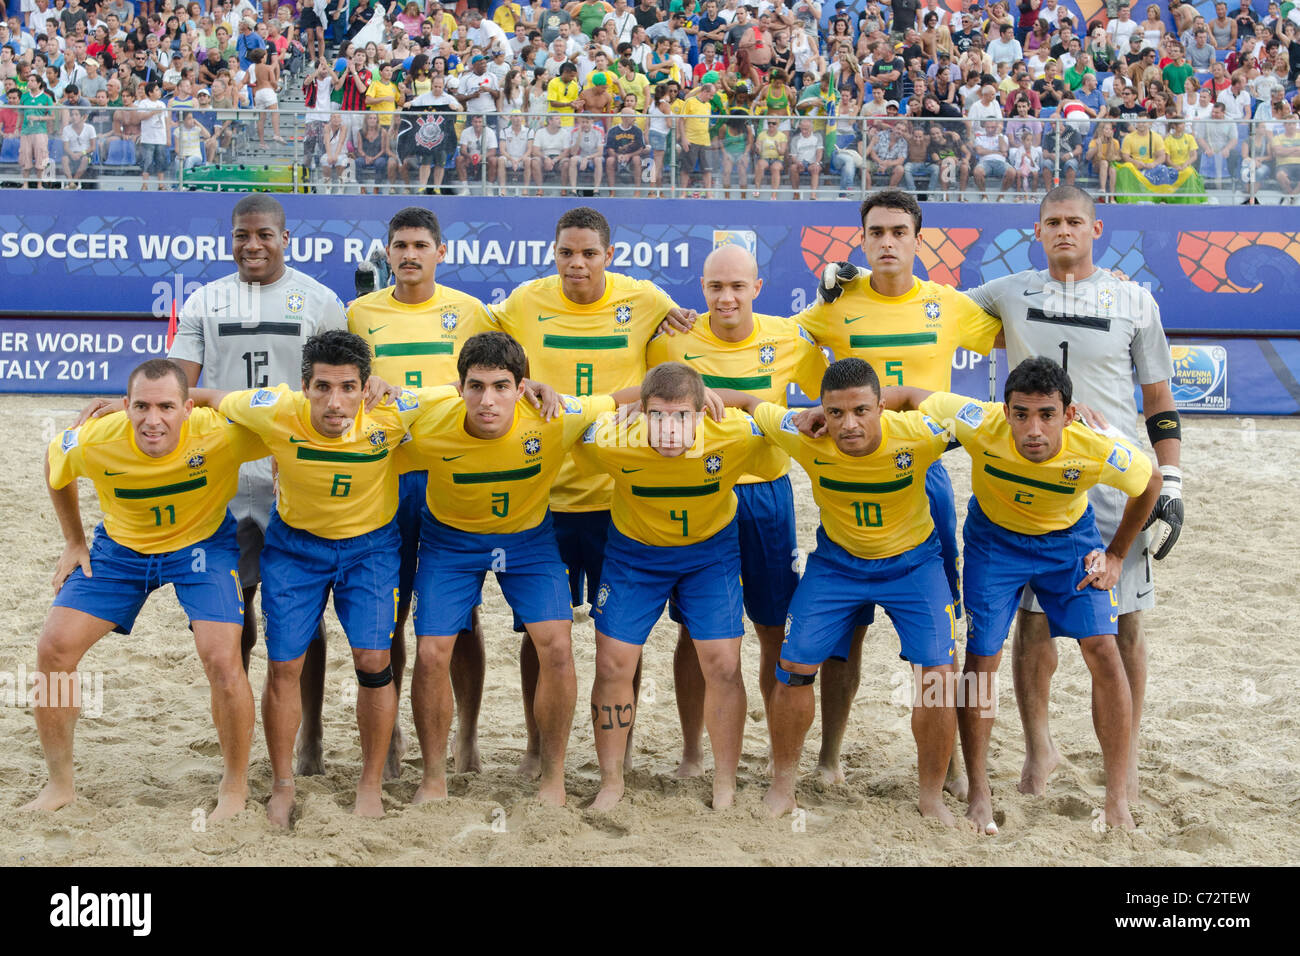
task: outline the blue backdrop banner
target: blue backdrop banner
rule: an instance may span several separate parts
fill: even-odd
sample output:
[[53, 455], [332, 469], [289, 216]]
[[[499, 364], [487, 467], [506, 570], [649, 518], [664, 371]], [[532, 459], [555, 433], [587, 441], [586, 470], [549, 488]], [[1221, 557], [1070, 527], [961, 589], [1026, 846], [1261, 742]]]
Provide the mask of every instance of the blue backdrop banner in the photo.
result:
[[[126, 369], [160, 351], [173, 300], [181, 301], [200, 284], [233, 272], [229, 217], [236, 198], [215, 194], [59, 193], [12, 193], [0, 218], [0, 271], [5, 289], [0, 314], [0, 390], [55, 392], [121, 388]], [[1181, 207], [1100, 206], [1105, 231], [1095, 247], [1098, 265], [1121, 269], [1153, 292], [1168, 331], [1194, 333], [1196, 338], [1175, 338], [1176, 392], [1189, 409], [1255, 414], [1300, 412], [1296, 344], [1272, 338], [1269, 332], [1294, 332], [1300, 292], [1300, 225], [1286, 209]], [[704, 309], [698, 276], [705, 256], [722, 243], [742, 243], [755, 254], [765, 284], [756, 309], [790, 315], [811, 302], [816, 276], [825, 263], [841, 259], [866, 264], [857, 245], [856, 203], [676, 202], [592, 199], [613, 225], [614, 270], [656, 281], [683, 306]], [[518, 283], [553, 272], [554, 222], [574, 200], [420, 199], [439, 215], [448, 249], [438, 279], [490, 302], [500, 302]], [[961, 289], [1046, 262], [1032, 231], [1037, 207], [1026, 205], [927, 204], [916, 264], [917, 274]], [[388, 217], [410, 202], [402, 197], [282, 196], [291, 236], [288, 262], [351, 300], [355, 265], [384, 245]], [[987, 364], [959, 353], [958, 382], [987, 394]], [[1261, 341], [1219, 337], [1255, 331]]]

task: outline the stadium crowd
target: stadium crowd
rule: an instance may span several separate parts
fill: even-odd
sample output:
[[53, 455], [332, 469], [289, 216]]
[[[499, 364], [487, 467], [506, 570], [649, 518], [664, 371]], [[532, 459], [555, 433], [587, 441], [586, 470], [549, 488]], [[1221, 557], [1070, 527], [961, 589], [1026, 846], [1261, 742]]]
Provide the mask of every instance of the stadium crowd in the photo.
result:
[[[1300, 193], [1300, 4], [1243, 0], [1236, 10], [1218, 2], [1210, 19], [1180, 0], [1138, 9], [1110, 0], [1091, 22], [1079, 23], [1059, 0], [901, 0], [818, 4], [809, 0], [628, 0], [395, 2], [382, 12], [369, 0], [299, 0], [295, 3], [232, 1], [12, 0], [0, 31], [0, 74], [7, 102], [0, 110], [0, 167], [16, 168], [23, 186], [57, 178], [76, 188], [104, 165], [128, 166], [164, 189], [179, 173], [232, 161], [301, 162], [323, 188], [419, 189], [478, 185], [491, 191], [737, 196], [851, 194], [884, 184], [951, 198], [1003, 198], [1086, 179], [1100, 195], [1204, 200], [1207, 187], [1230, 187], [1254, 203], [1264, 182], [1289, 203]], [[299, 99], [303, 107], [281, 116], [279, 99]]]

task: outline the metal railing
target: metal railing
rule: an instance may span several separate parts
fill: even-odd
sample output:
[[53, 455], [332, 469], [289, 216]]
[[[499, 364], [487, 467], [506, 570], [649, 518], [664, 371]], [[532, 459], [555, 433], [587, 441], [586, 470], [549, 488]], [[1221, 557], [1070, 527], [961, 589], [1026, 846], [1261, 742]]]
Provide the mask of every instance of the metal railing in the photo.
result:
[[[1159, 157], [1159, 138], [1172, 131], [1174, 120], [1029, 118], [974, 121], [963, 118], [709, 115], [707, 144], [690, 145], [707, 118], [634, 116], [633, 156], [621, 156], [605, 146], [606, 133], [621, 122], [618, 114], [560, 114], [558, 136], [548, 113], [482, 114], [488, 136], [464, 138], [475, 114], [398, 111], [330, 112], [286, 105], [278, 110], [169, 105], [167, 145], [159, 151], [140, 141], [143, 112], [132, 106], [57, 105], [0, 109], [3, 139], [0, 145], [0, 184], [94, 188], [139, 188], [414, 194], [436, 192], [481, 195], [594, 195], [717, 198], [795, 198], [815, 186], [819, 198], [859, 198], [888, 184], [915, 191], [924, 198], [958, 201], [1034, 201], [1054, 185], [1074, 181], [1110, 200], [1238, 203], [1291, 201], [1300, 189], [1300, 154], [1284, 119], [1183, 121], [1197, 148], [1193, 162], [1185, 164], [1186, 141], [1139, 177], [1123, 167], [1125, 130], [1139, 131], [1129, 146], [1155, 148], [1155, 157], [1136, 157], [1141, 165]], [[95, 128], [94, 146], [83, 165], [75, 148], [86, 127]], [[585, 142], [569, 146], [570, 131], [589, 121]], [[502, 134], [517, 123], [527, 136]], [[801, 135], [801, 122], [810, 123], [810, 136]], [[460, 146], [479, 141], [477, 153]]]

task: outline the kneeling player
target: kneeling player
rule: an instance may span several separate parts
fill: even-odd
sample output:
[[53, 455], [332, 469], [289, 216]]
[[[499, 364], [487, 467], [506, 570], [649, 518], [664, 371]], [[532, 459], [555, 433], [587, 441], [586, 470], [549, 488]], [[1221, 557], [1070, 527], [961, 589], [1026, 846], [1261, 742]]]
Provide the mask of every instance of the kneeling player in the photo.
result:
[[705, 683], [704, 715], [714, 758], [713, 807], [719, 809], [732, 805], [745, 716], [746, 696], [740, 669], [740, 642], [743, 629], [735, 486], [764, 440], [749, 417], [733, 409], [720, 421], [702, 418], [706, 392], [700, 375], [683, 364], [667, 362], [649, 371], [641, 388], [642, 418], [628, 427], [611, 420], [592, 426], [573, 453], [580, 470], [609, 473], [614, 479], [612, 522], [605, 550], [601, 584], [592, 612], [597, 634], [596, 675], [592, 693], [592, 713], [602, 785], [591, 808], [606, 811], [622, 797], [625, 747], [635, 710], [633, 679], [645, 641], [671, 595], [693, 640]]
[[[151, 359], [135, 369], [128, 380], [125, 409], [63, 432], [49, 446], [46, 463], [47, 486], [66, 541], [54, 575], [56, 596], [38, 643], [38, 667], [48, 694], [34, 709], [50, 781], [25, 809], [56, 810], [74, 800], [73, 733], [79, 710], [78, 662], [111, 629], [127, 635], [150, 592], [170, 582], [189, 619], [198, 651], [211, 687], [211, 707], [225, 766], [212, 821], [223, 820], [245, 809], [246, 779], [254, 717], [252, 693], [239, 655], [243, 608], [234, 520], [226, 506], [237, 490], [239, 464], [266, 456], [266, 448], [256, 436], [209, 409], [193, 409], [185, 372], [167, 359]], [[76, 477], [90, 477], [96, 488], [104, 516], [87, 551], [77, 495]], [[63, 700], [63, 690], [71, 690], [72, 700]]]
[[[964, 598], [969, 617], [965, 670], [983, 697], [991, 692], [988, 675], [997, 671], [1003, 646], [1025, 585], [1031, 585], [1046, 613], [1052, 634], [1076, 638], [1092, 676], [1094, 723], [1103, 754], [1106, 779], [1105, 823], [1132, 829], [1126, 782], [1132, 701], [1116, 643], [1118, 611], [1113, 591], [1124, 559], [1160, 495], [1161, 479], [1145, 456], [1127, 441], [1099, 434], [1073, 418], [1071, 381], [1060, 365], [1043, 356], [1022, 361], [1007, 378], [1002, 405], [978, 402], [961, 396], [906, 388], [886, 389], [885, 402], [892, 407], [916, 407], [947, 426], [973, 460], [971, 499], [964, 528]], [[994, 699], [963, 701], [959, 721], [970, 786], [968, 817], [987, 833], [996, 832], [985, 760], [995, 712]], [[1110, 544], [1103, 545], [1086, 492], [1097, 483], [1117, 487], [1130, 497]]]
[[869, 606], [882, 605], [893, 621], [901, 642], [900, 656], [919, 669], [912, 723], [917, 746], [921, 813], [952, 825], [955, 821], [943, 801], [942, 787], [953, 744], [955, 719], [955, 614], [945, 576], [941, 547], [926, 492], [927, 469], [941, 456], [949, 441], [942, 427], [922, 414], [883, 412], [878, 378], [869, 364], [855, 357], [835, 361], [824, 374], [820, 393], [828, 434], [820, 439], [801, 436], [794, 424], [795, 412], [749, 397], [746, 403], [768, 439], [796, 459], [810, 476], [821, 519], [816, 545], [791, 604], [769, 712], [774, 778], [764, 801], [777, 816], [794, 808], [798, 761], [814, 712], [813, 681], [818, 670]]
[[480, 597], [486, 572], [493, 570], [507, 600], [538, 650], [540, 669], [532, 703], [541, 738], [540, 800], [556, 805], [565, 803], [564, 757], [576, 700], [576, 680], [570, 642], [572, 615], [566, 569], [560, 557], [548, 504], [551, 487], [572, 446], [601, 412], [613, 412], [617, 397], [629, 402], [637, 394], [632, 388], [615, 397], [562, 398], [563, 415], [551, 420], [520, 398], [528, 361], [521, 345], [505, 332], [487, 332], [467, 339], [457, 361], [462, 396], [436, 403], [414, 428], [402, 454], [429, 473], [415, 580], [415, 629], [418, 645], [412, 690], [414, 717], [423, 755], [424, 775], [413, 802], [446, 797], [445, 756], [452, 711], [450, 664], [456, 643]]
[[294, 803], [293, 742], [302, 715], [297, 685], [306, 652], [331, 592], [336, 612], [351, 646], [359, 689], [356, 708], [363, 760], [355, 810], [358, 815], [382, 816], [381, 784], [384, 762], [398, 708], [389, 654], [395, 622], [401, 541], [394, 519], [398, 501], [398, 471], [392, 453], [427, 403], [453, 393], [451, 386], [402, 394], [396, 404], [362, 410], [363, 388], [370, 376], [371, 349], [359, 335], [335, 330], [311, 337], [303, 348], [301, 393], [284, 386], [227, 393], [202, 393], [202, 400], [219, 403], [221, 413], [262, 437], [279, 465], [279, 501], [269, 523], [262, 558], [263, 600], [269, 668], [262, 710], [274, 779], [267, 815], [274, 824], [288, 826]]

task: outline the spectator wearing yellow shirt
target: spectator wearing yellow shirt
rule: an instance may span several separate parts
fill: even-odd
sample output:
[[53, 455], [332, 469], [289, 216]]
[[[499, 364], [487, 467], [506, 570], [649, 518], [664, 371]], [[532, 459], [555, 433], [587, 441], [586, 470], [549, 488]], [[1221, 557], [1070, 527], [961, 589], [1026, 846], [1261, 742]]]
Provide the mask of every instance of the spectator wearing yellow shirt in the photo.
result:
[[710, 102], [716, 91], [717, 73], [711, 73], [704, 76], [701, 83], [673, 104], [673, 111], [678, 117], [678, 138], [681, 166], [681, 185], [683, 189], [689, 188], [692, 175], [698, 168], [703, 187], [706, 191], [711, 189], [713, 168], [716, 162], [716, 151], [712, 148], [709, 130], [709, 120], [712, 110]]
[[1092, 164], [1098, 176], [1099, 184], [1099, 200], [1105, 202], [1107, 193], [1115, 189], [1115, 165], [1123, 160], [1119, 142], [1116, 138], [1114, 123], [1102, 122], [1097, 125], [1096, 132], [1088, 147], [1086, 157]]
[[454, 16], [442, 10], [442, 5], [437, 0], [433, 0], [427, 5], [428, 13], [425, 22], [432, 22], [436, 34], [448, 42], [459, 27]]
[[755, 147], [758, 156], [754, 169], [754, 198], [758, 198], [760, 189], [765, 173], [770, 170], [772, 187], [771, 199], [776, 199], [784, 164], [784, 158], [787, 152], [788, 138], [779, 128], [780, 121], [776, 118], [767, 118], [766, 128], [756, 136]]
[[1276, 178], [1282, 194], [1281, 202], [1295, 205], [1300, 191], [1300, 121], [1293, 115], [1286, 119], [1282, 133], [1274, 136], [1272, 142], [1272, 149], [1276, 167]]
[[1169, 129], [1163, 140], [1166, 153], [1166, 163], [1179, 172], [1194, 164], [1198, 157], [1198, 148], [1195, 138], [1187, 132], [1185, 123], [1179, 119], [1170, 123]]
[[580, 94], [580, 87], [576, 80], [577, 68], [573, 63], [566, 61], [560, 67], [559, 75], [548, 82], [546, 94], [549, 112], [562, 114], [561, 126], [571, 127], [573, 123], [574, 104]]
[[379, 125], [387, 130], [392, 124], [392, 115], [386, 115], [396, 111], [402, 100], [400, 91], [392, 78], [394, 66], [393, 62], [384, 62], [380, 68], [380, 78], [372, 80], [366, 91], [366, 105], [368, 110], [380, 113]]
[[1150, 125], [1139, 127], [1135, 126], [1124, 138], [1121, 144], [1121, 153], [1123, 160], [1143, 171], [1165, 163], [1166, 155], [1163, 138]]
[[505, 33], [514, 33], [516, 25], [522, 17], [522, 9], [520, 4], [506, 1], [499, 6], [493, 15], [493, 20]]

